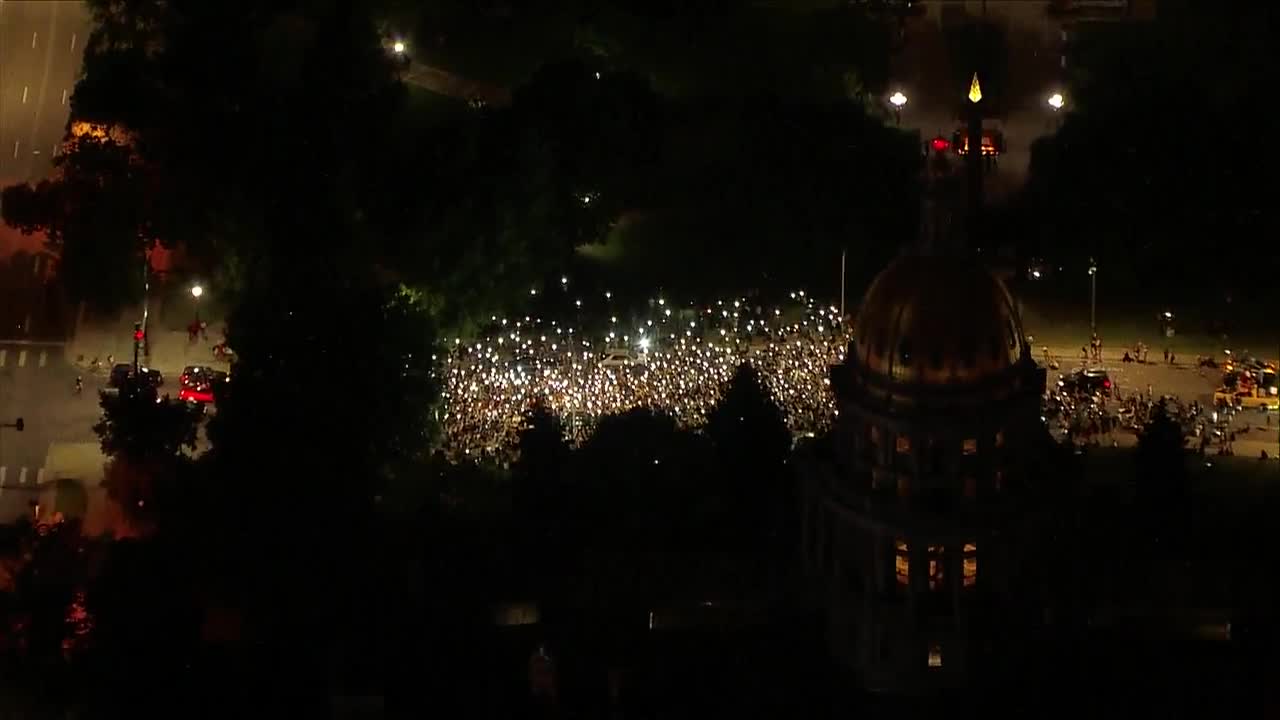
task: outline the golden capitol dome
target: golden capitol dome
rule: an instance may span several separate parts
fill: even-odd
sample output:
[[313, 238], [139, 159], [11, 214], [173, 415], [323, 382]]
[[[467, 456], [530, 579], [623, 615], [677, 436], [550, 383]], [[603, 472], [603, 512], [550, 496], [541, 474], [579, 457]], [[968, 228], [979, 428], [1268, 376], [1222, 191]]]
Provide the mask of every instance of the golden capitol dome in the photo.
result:
[[1021, 360], [1031, 361], [1014, 300], [1001, 281], [973, 258], [934, 256], [906, 256], [898, 259], [876, 277], [868, 290], [854, 322], [849, 364], [868, 380], [894, 385], [966, 385], [994, 380], [998, 376], [1011, 376]]

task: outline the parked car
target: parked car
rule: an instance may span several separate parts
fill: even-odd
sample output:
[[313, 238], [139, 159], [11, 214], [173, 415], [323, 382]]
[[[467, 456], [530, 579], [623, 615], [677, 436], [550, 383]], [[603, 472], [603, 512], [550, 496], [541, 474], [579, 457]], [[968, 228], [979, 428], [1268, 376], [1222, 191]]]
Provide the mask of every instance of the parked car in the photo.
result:
[[1113, 384], [1106, 370], [1099, 368], [1077, 370], [1071, 375], [1063, 378], [1063, 386], [1065, 390], [1078, 394], [1090, 395], [1099, 394], [1110, 398], [1113, 394]]
[[604, 356], [600, 363], [601, 367], [610, 368], [623, 368], [642, 365], [644, 364], [644, 357], [628, 350], [622, 349], [616, 350], [606, 350]]
[[[106, 391], [117, 393], [134, 376], [133, 365], [129, 363], [117, 363], [111, 369], [108, 379]], [[154, 368], [140, 367], [138, 371], [138, 376], [144, 384], [154, 389], [161, 387], [164, 381], [162, 373]]]
[[229, 382], [230, 377], [226, 372], [205, 366], [187, 366], [183, 370], [179, 380], [179, 399], [186, 402], [202, 404], [215, 403], [224, 383]]

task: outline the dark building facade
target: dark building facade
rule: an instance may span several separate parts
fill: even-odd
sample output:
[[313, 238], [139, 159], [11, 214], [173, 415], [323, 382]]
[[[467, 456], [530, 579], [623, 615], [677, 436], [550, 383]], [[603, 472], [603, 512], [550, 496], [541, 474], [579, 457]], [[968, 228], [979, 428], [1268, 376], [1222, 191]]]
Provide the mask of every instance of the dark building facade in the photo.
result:
[[844, 363], [832, 368], [831, 379], [839, 405], [837, 421], [820, 449], [798, 460], [804, 487], [803, 548], [808, 569], [819, 582], [826, 610], [830, 651], [839, 663], [855, 673], [866, 689], [910, 693], [974, 686], [997, 657], [1011, 656], [1003, 644], [1010, 634], [1004, 606], [1019, 594], [1010, 581], [1020, 576], [1019, 503], [1044, 432], [1039, 410], [1046, 376], [1033, 362], [1014, 301], [1002, 283], [972, 258], [907, 255], [890, 266], [871, 284], [853, 327], [853, 339]]

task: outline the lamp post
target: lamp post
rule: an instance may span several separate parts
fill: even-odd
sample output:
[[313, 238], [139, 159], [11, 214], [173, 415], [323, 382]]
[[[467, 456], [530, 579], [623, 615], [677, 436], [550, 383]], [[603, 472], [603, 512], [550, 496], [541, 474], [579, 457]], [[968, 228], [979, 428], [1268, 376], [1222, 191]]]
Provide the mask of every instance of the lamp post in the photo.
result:
[[1055, 131], [1061, 124], [1058, 114], [1065, 104], [1064, 96], [1060, 92], [1055, 92], [1046, 99], [1047, 104], [1052, 108], [1054, 115], [1053, 123]]
[[846, 261], [847, 249], [842, 248], [840, 264], [840, 318], [842, 323], [844, 321], [846, 308], [845, 304], [846, 292]]
[[908, 101], [907, 97], [900, 91], [895, 91], [889, 98], [889, 102], [894, 106], [895, 114], [895, 123], [900, 126], [901, 109]]
[[193, 298], [195, 314], [195, 323], [198, 328], [200, 324], [199, 307], [199, 301], [203, 293], [202, 285], [196, 284], [191, 287], [190, 291]]
[[1090, 278], [1090, 284], [1091, 288], [1090, 297], [1090, 316], [1091, 334], [1096, 335], [1096, 291], [1097, 265], [1091, 257], [1088, 272]]

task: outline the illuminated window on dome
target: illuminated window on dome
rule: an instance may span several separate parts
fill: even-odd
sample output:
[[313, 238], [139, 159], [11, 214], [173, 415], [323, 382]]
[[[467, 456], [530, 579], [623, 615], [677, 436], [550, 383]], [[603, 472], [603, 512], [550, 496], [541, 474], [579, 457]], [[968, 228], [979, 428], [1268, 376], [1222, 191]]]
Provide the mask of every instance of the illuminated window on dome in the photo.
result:
[[945, 578], [944, 568], [945, 566], [945, 554], [942, 546], [931, 545], [927, 547], [928, 563], [928, 580], [930, 590], [939, 590], [944, 586]]
[[909, 584], [909, 555], [907, 543], [900, 540], [896, 542], [895, 565], [895, 570], [896, 580], [899, 585], [905, 586]]
[[975, 455], [977, 452], [977, 440], [973, 438], [963, 440], [963, 455]]
[[973, 587], [976, 583], [978, 564], [976, 543], [965, 543], [963, 550], [963, 587]]
[[898, 435], [896, 441], [896, 452], [900, 454], [906, 454], [911, 452], [911, 438], [907, 435]]
[[938, 668], [942, 667], [942, 653], [941, 646], [937, 644], [930, 645], [928, 656], [928, 667], [933, 668]]

